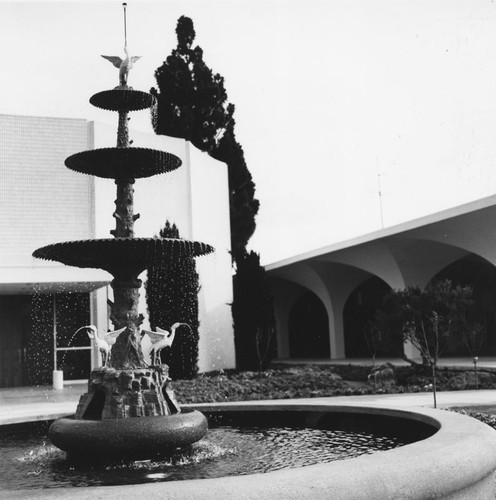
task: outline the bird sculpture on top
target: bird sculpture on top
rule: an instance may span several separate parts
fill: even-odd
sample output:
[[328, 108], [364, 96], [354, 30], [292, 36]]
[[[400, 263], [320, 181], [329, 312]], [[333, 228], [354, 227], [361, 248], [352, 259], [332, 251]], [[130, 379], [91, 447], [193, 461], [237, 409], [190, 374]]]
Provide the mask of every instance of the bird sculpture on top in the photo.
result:
[[120, 87], [127, 87], [127, 81], [129, 73], [135, 62], [141, 58], [141, 56], [129, 56], [127, 45], [124, 48], [125, 56], [124, 60], [118, 56], [109, 56], [103, 55], [100, 56], [110, 61], [113, 65], [119, 69], [119, 81]]
[[142, 56], [129, 56], [127, 45], [127, 37], [126, 14], [126, 8], [127, 4], [123, 2], [124, 14], [124, 25], [125, 43], [124, 48], [125, 58], [123, 59], [118, 56], [108, 56], [104, 55], [100, 56], [111, 62], [115, 67], [119, 69], [119, 79], [120, 87], [127, 87], [127, 81], [129, 73], [135, 62], [139, 60]]
[[79, 328], [75, 333], [77, 333], [81, 330], [86, 329], [89, 338], [93, 340], [93, 345], [95, 350], [102, 355], [102, 363], [104, 367], [107, 367], [110, 361], [111, 353], [111, 349], [113, 345], [116, 341], [118, 336], [126, 329], [126, 327], [113, 331], [108, 332], [103, 338], [99, 337], [97, 329], [94, 325], [87, 325]]
[[142, 334], [147, 336], [151, 339], [151, 344], [144, 353], [146, 356], [150, 356], [153, 351], [152, 365], [158, 365], [160, 360], [160, 351], [166, 347], [171, 347], [174, 340], [177, 328], [181, 326], [187, 326], [191, 332], [191, 327], [187, 323], [177, 322], [171, 326], [171, 333], [156, 326], [156, 331], [141, 329]]

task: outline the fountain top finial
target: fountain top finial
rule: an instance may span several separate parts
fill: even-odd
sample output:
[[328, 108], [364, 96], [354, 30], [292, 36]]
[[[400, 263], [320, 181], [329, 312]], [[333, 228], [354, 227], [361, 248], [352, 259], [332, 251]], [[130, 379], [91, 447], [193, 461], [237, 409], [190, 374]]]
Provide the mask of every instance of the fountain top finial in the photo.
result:
[[133, 66], [135, 62], [141, 58], [141, 56], [129, 56], [127, 45], [127, 20], [126, 13], [127, 3], [123, 3], [124, 25], [124, 51], [125, 55], [124, 59], [118, 56], [110, 56], [102, 55], [102, 57], [110, 61], [113, 65], [119, 69], [119, 86], [123, 88], [128, 88], [127, 83], [129, 72]]

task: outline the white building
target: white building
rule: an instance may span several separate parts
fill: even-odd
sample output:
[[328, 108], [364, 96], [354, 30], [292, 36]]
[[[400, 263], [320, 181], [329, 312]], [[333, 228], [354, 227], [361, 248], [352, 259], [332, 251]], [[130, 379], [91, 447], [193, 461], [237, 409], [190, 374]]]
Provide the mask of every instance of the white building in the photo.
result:
[[[34, 376], [28, 377], [28, 366], [41, 366], [46, 372], [62, 365], [66, 380], [84, 378], [98, 361], [90, 349], [88, 338], [73, 333], [79, 327], [93, 322], [103, 334], [109, 326], [107, 299], [111, 300], [110, 275], [100, 270], [74, 268], [33, 258], [32, 252], [42, 246], [56, 242], [108, 237], [115, 224], [113, 219], [115, 188], [113, 181], [75, 173], [64, 166], [64, 159], [75, 153], [95, 148], [116, 146], [116, 128], [80, 119], [49, 118], [0, 115], [0, 283], [0, 387], [26, 385]], [[215, 247], [215, 254], [196, 259], [200, 280], [200, 371], [234, 367], [235, 361], [231, 311], [232, 291], [227, 174], [226, 166], [201, 152], [184, 140], [130, 131], [135, 146], [164, 150], [179, 156], [184, 164], [176, 171], [146, 179], [138, 179], [135, 184], [135, 212], [142, 216], [135, 223], [136, 237], [156, 236], [167, 220], [176, 224], [183, 238], [205, 242]], [[141, 307], [146, 317], [146, 305], [142, 288]], [[43, 318], [41, 324], [33, 325], [33, 317]], [[41, 339], [33, 339], [33, 332], [41, 332]], [[36, 364], [26, 361], [37, 358]]]

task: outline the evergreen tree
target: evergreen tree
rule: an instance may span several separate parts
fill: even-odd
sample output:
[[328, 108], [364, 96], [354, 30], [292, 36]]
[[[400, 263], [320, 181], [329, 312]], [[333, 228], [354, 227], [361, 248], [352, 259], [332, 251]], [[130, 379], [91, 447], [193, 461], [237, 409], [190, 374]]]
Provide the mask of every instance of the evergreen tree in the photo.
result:
[[195, 33], [192, 19], [182, 16], [178, 21], [176, 30], [178, 45], [155, 72], [157, 88], [152, 88], [151, 93], [157, 97], [157, 107], [154, 128], [156, 133], [187, 139], [198, 148], [227, 165], [230, 208], [231, 253], [237, 270], [234, 282], [233, 315], [238, 368], [245, 369], [259, 369], [266, 366], [274, 352], [275, 343], [274, 332], [274, 323], [271, 298], [266, 281], [264, 268], [260, 266], [259, 256], [253, 252], [247, 253], [246, 246], [256, 227], [255, 219], [260, 205], [255, 196], [255, 185], [246, 163], [243, 150], [235, 135], [234, 105], [228, 102], [223, 77], [214, 73], [204, 62], [202, 49], [197, 46], [193, 48]]
[[236, 364], [239, 369], [246, 370], [264, 370], [272, 358], [276, 347], [275, 338], [275, 322], [273, 314], [272, 297], [268, 288], [264, 269], [260, 264], [260, 256], [254, 252], [245, 253], [244, 258], [238, 262], [237, 272], [234, 278], [234, 287], [233, 317], [235, 332]]
[[[192, 328], [182, 327], [178, 328], [172, 347], [161, 351], [161, 360], [169, 366], [169, 374], [172, 379], [190, 379], [195, 377], [198, 371], [198, 345], [199, 337], [198, 300], [199, 282], [195, 262], [193, 257], [161, 262], [148, 269], [148, 277], [145, 285], [146, 291], [146, 299], [151, 329], [158, 327], [170, 331], [171, 326], [177, 322], [185, 322]], [[164, 227], [160, 232], [160, 238], [179, 238], [179, 232], [175, 224], [171, 224], [167, 221]]]
[[213, 157], [227, 164], [229, 181], [229, 188], [232, 256], [235, 261], [244, 257], [246, 245], [255, 229], [255, 218], [260, 204], [255, 198], [255, 185], [246, 165], [243, 149], [237, 141], [234, 132], [234, 105], [228, 103], [223, 77], [214, 73], [204, 62], [202, 49], [197, 46], [193, 48], [195, 33], [193, 23], [190, 18], [183, 16], [178, 21], [176, 31], [178, 43], [177, 47], [155, 73], [157, 88], [152, 88], [151, 93], [157, 97], [158, 104], [154, 124], [155, 133], [185, 138], [201, 150], [207, 152]]

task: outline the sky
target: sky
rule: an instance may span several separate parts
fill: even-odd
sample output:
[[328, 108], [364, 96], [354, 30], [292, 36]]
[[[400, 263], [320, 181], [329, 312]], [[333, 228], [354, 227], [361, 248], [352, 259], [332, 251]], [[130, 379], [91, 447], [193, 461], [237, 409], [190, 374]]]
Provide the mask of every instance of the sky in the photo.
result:
[[[236, 133], [256, 185], [260, 207], [256, 231], [248, 246], [260, 254], [264, 264], [273, 262], [496, 193], [496, 3], [490, 0], [201, 0], [161, 1], [129, 0], [127, 10], [127, 31], [130, 53], [142, 56], [131, 72], [128, 84], [145, 92], [155, 85], [154, 73], [176, 45], [175, 26], [181, 14], [193, 18], [197, 44], [203, 48], [205, 62], [224, 77], [229, 101], [235, 104]], [[0, 91], [0, 114], [83, 118], [114, 124], [115, 115], [90, 106], [90, 95], [117, 85], [117, 70], [99, 55], [123, 55], [124, 41], [122, 3], [118, 1], [65, 1], [0, 2]], [[151, 131], [147, 112], [132, 114], [131, 127]]]

